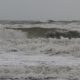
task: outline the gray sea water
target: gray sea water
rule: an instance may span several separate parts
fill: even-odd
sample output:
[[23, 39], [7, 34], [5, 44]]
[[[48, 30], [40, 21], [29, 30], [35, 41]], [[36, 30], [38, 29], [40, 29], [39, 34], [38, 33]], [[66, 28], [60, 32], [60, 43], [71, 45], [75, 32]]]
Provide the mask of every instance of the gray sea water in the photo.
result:
[[78, 21], [77, 23], [75, 22], [65, 24], [61, 22], [62, 23], [58, 22], [59, 23], [51, 23], [41, 24], [43, 23], [37, 24], [12, 24], [8, 23], [4, 24], [0, 24], [0, 80], [80, 80], [80, 24]]

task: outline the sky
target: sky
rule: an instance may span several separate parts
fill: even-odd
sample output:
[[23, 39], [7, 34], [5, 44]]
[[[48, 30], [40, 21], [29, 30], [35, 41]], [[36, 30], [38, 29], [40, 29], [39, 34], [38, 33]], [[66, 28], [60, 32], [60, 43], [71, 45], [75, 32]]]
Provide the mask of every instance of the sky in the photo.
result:
[[56, 20], [80, 20], [80, 0], [0, 0], [0, 20], [6, 20], [4, 19], [8, 20], [6, 19], [11, 20], [50, 20], [48, 19]]

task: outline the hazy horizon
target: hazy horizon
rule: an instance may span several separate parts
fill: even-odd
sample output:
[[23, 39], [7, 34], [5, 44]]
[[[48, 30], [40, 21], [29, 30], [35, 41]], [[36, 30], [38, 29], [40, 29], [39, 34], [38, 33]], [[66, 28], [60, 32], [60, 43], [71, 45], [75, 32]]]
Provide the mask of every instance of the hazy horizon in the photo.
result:
[[80, 0], [7, 0], [3, 1], [5, 0], [0, 0], [0, 20], [50, 20], [48, 19], [56, 20], [80, 20], [80, 9], [79, 11], [80, 5]]

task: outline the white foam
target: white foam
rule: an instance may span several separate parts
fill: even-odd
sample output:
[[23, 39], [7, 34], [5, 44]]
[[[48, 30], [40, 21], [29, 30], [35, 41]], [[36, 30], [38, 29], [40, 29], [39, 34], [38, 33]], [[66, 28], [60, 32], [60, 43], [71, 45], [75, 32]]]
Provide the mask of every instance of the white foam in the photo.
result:
[[64, 57], [66, 56], [54, 56], [40, 55], [24, 55], [20, 54], [22, 55], [18, 54], [1, 54], [0, 57], [0, 65], [5, 65], [3, 64], [8, 65], [21, 65], [25, 66], [23, 65], [31, 66], [29, 65], [34, 66], [32, 65], [36, 66], [42, 63], [48, 64], [49, 65], [53, 65], [66, 66], [76, 66], [80, 65], [80, 58], [77, 58], [68, 56]]

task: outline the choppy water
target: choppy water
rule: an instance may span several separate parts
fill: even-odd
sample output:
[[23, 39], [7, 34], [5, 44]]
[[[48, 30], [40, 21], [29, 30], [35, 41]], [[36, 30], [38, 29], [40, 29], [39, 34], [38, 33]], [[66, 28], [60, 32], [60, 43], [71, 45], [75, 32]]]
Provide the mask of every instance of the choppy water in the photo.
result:
[[80, 39], [79, 37], [70, 39], [66, 38], [56, 39], [58, 38], [45, 38], [45, 34], [49, 32], [60, 31], [58, 32], [63, 32], [63, 33], [68, 31], [71, 30], [71, 31], [75, 30], [79, 32], [80, 30], [80, 24], [76, 23], [73, 23], [69, 24], [34, 24], [16, 24], [14, 25], [10, 24], [0, 25], [0, 79], [4, 78], [2, 79], [7, 80], [5, 79], [21, 80], [35, 80], [33, 79], [40, 80], [79, 80], [80, 78]]

